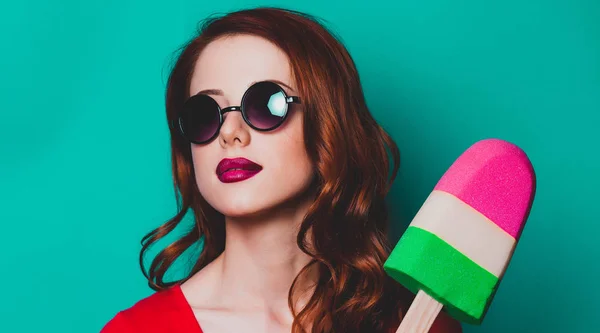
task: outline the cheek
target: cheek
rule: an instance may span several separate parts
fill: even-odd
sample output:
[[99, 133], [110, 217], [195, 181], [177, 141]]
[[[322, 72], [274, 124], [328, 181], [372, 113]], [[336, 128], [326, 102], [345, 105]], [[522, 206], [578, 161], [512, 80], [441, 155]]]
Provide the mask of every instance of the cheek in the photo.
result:
[[266, 161], [271, 166], [280, 180], [285, 184], [296, 187], [301, 186], [305, 183], [310, 181], [313, 173], [313, 168], [306, 152], [301, 128], [295, 128], [294, 130], [288, 131], [278, 139], [276, 144], [270, 144], [272, 148]]
[[214, 191], [209, 190], [215, 188], [215, 184], [218, 179], [215, 174], [214, 166], [213, 168], [211, 162], [218, 158], [211, 155], [209, 150], [196, 149], [198, 150], [193, 150], [192, 156], [195, 179], [198, 189], [202, 195], [211, 205], [214, 200], [210, 195], [214, 196]]

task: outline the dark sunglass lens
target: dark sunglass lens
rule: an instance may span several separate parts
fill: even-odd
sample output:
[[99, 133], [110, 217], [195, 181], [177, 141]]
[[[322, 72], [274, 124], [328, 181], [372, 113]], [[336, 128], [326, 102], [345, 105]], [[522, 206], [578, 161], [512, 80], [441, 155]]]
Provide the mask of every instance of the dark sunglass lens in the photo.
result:
[[286, 115], [288, 107], [285, 94], [275, 83], [269, 82], [262, 82], [256, 84], [249, 89], [243, 101], [246, 116], [252, 125], [260, 129], [266, 130], [271, 129], [279, 125]]
[[220, 118], [218, 104], [211, 98], [205, 95], [198, 95], [190, 98], [185, 104], [184, 109], [181, 115], [181, 126], [185, 136], [189, 140], [195, 142], [204, 142], [212, 138], [218, 129]]

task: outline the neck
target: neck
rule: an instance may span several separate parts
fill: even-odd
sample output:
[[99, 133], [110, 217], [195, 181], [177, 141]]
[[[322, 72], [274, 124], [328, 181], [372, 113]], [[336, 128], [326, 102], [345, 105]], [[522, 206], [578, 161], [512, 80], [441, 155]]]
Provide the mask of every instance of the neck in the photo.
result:
[[[226, 234], [225, 251], [216, 261], [221, 277], [220, 288], [227, 291], [232, 300], [240, 299], [253, 308], [277, 308], [282, 309], [288, 307], [288, 294], [293, 281], [303, 267], [310, 262], [310, 257], [301, 251], [297, 244], [297, 236], [300, 225], [313, 198], [305, 198], [298, 202], [291, 202], [284, 206], [252, 216], [236, 217], [225, 217]], [[308, 291], [317, 279], [312, 272], [308, 279], [298, 280], [296, 290]], [[305, 295], [302, 293], [294, 295]]]

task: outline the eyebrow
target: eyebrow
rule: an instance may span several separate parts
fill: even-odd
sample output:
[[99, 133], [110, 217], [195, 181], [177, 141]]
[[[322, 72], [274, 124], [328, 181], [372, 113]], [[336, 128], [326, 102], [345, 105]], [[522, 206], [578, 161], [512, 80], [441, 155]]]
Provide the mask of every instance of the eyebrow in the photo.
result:
[[[199, 94], [216, 95], [223, 96], [224, 94], [223, 90], [219, 89], [205, 89], [200, 91], [195, 95]], [[253, 81], [249, 86], [249, 87], [253, 85], [258, 82], [264, 81], [268, 81], [276, 83], [281, 85], [289, 89], [290, 91], [295, 92], [295, 90], [288, 85], [278, 80], [273, 79], [271, 80], [265, 80]]]

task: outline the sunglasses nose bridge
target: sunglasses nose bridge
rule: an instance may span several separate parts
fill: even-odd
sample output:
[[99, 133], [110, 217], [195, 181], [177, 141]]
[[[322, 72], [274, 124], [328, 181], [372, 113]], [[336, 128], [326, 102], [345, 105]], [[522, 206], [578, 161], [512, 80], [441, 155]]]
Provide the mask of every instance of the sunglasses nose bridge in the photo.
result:
[[236, 111], [240, 111], [241, 113], [241, 107], [237, 106], [231, 106], [229, 107], [223, 108], [221, 111], [222, 114], [224, 114], [228, 112]]
[[[239, 143], [244, 145], [248, 143], [250, 134], [248, 130], [244, 125], [248, 123], [245, 118], [241, 113], [241, 106], [229, 106], [221, 109], [222, 116], [221, 118], [221, 122], [215, 136], [220, 138], [219, 141], [221, 145], [230, 144], [237, 140]], [[233, 115], [229, 117], [225, 117], [224, 115], [229, 112], [233, 112], [234, 111], [240, 111], [239, 117]]]
[[223, 117], [222, 118], [222, 122], [226, 121], [225, 120], [224, 116], [226, 113], [236, 111], [241, 112], [241, 106], [230, 106], [221, 109], [221, 113]]

